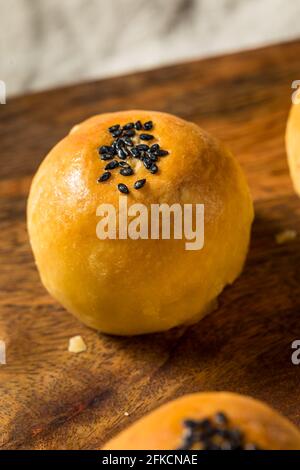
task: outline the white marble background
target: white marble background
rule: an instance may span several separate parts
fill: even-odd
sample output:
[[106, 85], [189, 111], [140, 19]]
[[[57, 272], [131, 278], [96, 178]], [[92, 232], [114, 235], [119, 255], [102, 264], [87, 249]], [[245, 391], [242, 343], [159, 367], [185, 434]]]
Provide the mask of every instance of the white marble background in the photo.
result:
[[0, 0], [0, 80], [5, 80], [9, 96], [35, 90], [152, 67], [198, 57], [255, 46], [300, 37], [300, 0], [7, 0]]

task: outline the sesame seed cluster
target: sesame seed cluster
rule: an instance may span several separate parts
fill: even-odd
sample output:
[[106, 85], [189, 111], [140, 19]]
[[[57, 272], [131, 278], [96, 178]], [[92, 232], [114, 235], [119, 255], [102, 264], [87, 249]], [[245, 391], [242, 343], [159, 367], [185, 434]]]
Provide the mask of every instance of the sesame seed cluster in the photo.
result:
[[[161, 149], [159, 143], [153, 143], [155, 136], [149, 133], [154, 127], [153, 121], [148, 121], [143, 124], [139, 120], [135, 122], [130, 122], [122, 126], [119, 124], [112, 125], [108, 130], [113, 140], [109, 145], [101, 146], [98, 150], [101, 161], [107, 162], [104, 168], [104, 173], [97, 179], [98, 183], [103, 183], [109, 180], [112, 174], [112, 171], [118, 169], [121, 176], [126, 177], [130, 176], [134, 174], [134, 170], [130, 164], [131, 159], [136, 159], [140, 160], [148, 171], [152, 174], [157, 174], [159, 170], [158, 165], [159, 159], [168, 155], [169, 153], [167, 150]], [[135, 181], [133, 188], [139, 191], [146, 183], [146, 178]], [[117, 187], [120, 192], [124, 194], [129, 194], [129, 187], [124, 183], [119, 183]]]
[[207, 450], [259, 450], [258, 446], [252, 443], [247, 443], [243, 432], [239, 429], [231, 426], [229, 419], [223, 412], [219, 412], [214, 415], [212, 419], [208, 418], [197, 420], [188, 419], [183, 422], [184, 430], [182, 438], [182, 444], [178, 450], [188, 450], [192, 449]]

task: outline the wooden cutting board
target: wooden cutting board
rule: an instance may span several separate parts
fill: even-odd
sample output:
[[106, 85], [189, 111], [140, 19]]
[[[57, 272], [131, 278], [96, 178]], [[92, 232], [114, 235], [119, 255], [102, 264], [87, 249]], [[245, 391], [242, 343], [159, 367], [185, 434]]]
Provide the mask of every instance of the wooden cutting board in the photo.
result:
[[[284, 132], [291, 101], [291, 82], [300, 78], [300, 41], [268, 48], [179, 65], [12, 99], [0, 107], [0, 197], [1, 201], [0, 226], [0, 310], [0, 339], [5, 340], [7, 348], [7, 365], [0, 366], [0, 449], [94, 449], [129, 424], [164, 402], [189, 392], [205, 390], [228, 390], [248, 394], [266, 401], [300, 425], [300, 368], [291, 364], [291, 342], [300, 337], [300, 237], [289, 244], [276, 245], [275, 234], [289, 228], [300, 231], [300, 201], [293, 192], [288, 172], [284, 144]], [[232, 148], [246, 173], [255, 202], [256, 215], [247, 265], [240, 279], [221, 295], [219, 309], [195, 326], [144, 337], [116, 338], [102, 335], [83, 326], [52, 299], [41, 285], [28, 242], [25, 219], [26, 200], [31, 179], [38, 165], [53, 145], [66, 134], [74, 124], [94, 114], [130, 108], [143, 108], [170, 112], [197, 123], [221, 138]], [[86, 353], [75, 355], [67, 351], [70, 336], [81, 334], [89, 348]]]

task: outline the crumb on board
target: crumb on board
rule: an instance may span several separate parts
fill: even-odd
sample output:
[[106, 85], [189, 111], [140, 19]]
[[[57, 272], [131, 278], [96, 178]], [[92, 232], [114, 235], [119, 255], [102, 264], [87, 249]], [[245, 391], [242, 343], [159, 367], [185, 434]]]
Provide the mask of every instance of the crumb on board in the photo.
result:
[[297, 233], [296, 231], [291, 229], [288, 229], [276, 234], [276, 243], [279, 244], [283, 244], [289, 242], [293, 240], [297, 237]]
[[74, 353], [80, 353], [86, 351], [87, 348], [85, 343], [82, 337], [80, 336], [75, 336], [71, 338], [70, 337], [69, 342], [68, 351]]
[[124, 415], [125, 417], [129, 417], [129, 413], [127, 412], [125, 412]]

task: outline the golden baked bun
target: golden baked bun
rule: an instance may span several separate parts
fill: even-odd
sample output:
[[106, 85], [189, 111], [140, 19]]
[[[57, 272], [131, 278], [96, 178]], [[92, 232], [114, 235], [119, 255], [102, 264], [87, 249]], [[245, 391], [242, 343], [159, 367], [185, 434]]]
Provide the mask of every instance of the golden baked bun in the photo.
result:
[[170, 402], [141, 419], [106, 444], [103, 450], [172, 450], [176, 449], [223, 450], [300, 450], [300, 432], [292, 423], [265, 404], [252, 398], [232, 393], [218, 392], [191, 394]]
[[[291, 109], [288, 121], [286, 136], [286, 143], [290, 172], [294, 187], [296, 192], [300, 197], [300, 103], [298, 104], [294, 104]], [[300, 101], [300, 94], [299, 99]]]
[[[68, 136], [55, 146], [42, 163], [33, 180], [28, 203], [28, 228], [34, 256], [44, 286], [64, 307], [86, 324], [108, 334], [131, 335], [162, 331], [183, 324], [196, 322], [210, 310], [216, 298], [227, 284], [231, 284], [241, 272], [247, 253], [253, 216], [253, 207], [245, 178], [235, 158], [213, 138], [194, 124], [165, 113], [135, 110], [95, 116], [75, 127]], [[120, 194], [129, 204], [141, 203], [148, 207], [152, 204], [205, 204], [205, 240], [203, 250], [186, 250], [186, 239], [112, 239], [100, 240], [96, 235], [96, 227], [99, 221], [96, 211], [99, 204], [112, 204], [118, 212]], [[169, 153], [159, 158], [157, 174], [152, 174], [139, 159], [129, 159], [135, 173], [130, 176], [121, 176], [118, 168], [111, 171], [108, 181], [97, 182], [107, 163], [99, 158], [98, 148], [112, 144], [112, 133], [107, 130], [115, 124], [121, 124], [153, 121], [153, 129], [149, 131], [156, 138], [149, 142], [134, 136], [135, 143], [157, 145]], [[126, 184], [130, 194], [122, 195], [118, 189], [119, 183]], [[135, 181], [147, 179], [141, 189], [134, 189]]]

